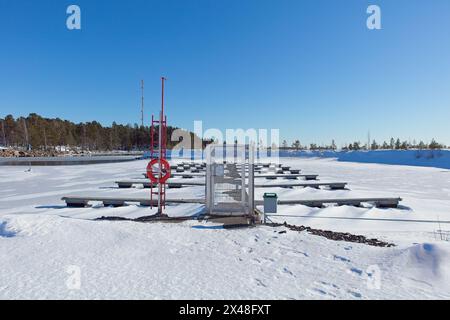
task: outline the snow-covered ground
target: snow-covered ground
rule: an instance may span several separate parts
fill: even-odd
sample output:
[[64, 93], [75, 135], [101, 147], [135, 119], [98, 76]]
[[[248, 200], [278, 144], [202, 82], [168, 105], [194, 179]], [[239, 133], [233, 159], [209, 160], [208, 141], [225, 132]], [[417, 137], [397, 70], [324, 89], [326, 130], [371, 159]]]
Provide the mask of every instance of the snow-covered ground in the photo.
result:
[[308, 157], [331, 158], [337, 159], [339, 161], [365, 163], [372, 163], [398, 165], [402, 165], [428, 167], [450, 169], [450, 150], [446, 149], [441, 150], [378, 150], [368, 151], [364, 150], [358, 151], [313, 151], [309, 150], [305, 151], [296, 151], [292, 150], [279, 152], [282, 156], [299, 157]]
[[[264, 192], [277, 192], [279, 199], [398, 196], [404, 198], [399, 209], [356, 208], [347, 206], [316, 209], [303, 206], [280, 206], [278, 213], [284, 217], [271, 217], [275, 221], [364, 235], [395, 243], [397, 247], [379, 248], [361, 244], [331, 241], [318, 236], [265, 226], [243, 229], [197, 229], [192, 226], [212, 224], [193, 220], [176, 223], [139, 223], [124, 221], [94, 221], [90, 219], [103, 216], [119, 216], [133, 218], [152, 214], [152, 209], [133, 205], [117, 208], [95, 205], [90, 208], [66, 208], [60, 198], [65, 195], [105, 195], [148, 196], [149, 189], [116, 189], [114, 181], [131, 178], [140, 178], [148, 161], [78, 166], [34, 167], [28, 173], [24, 167], [0, 167], [0, 298], [87, 298], [104, 299], [108, 298], [235, 299], [303, 299], [341, 299], [450, 298], [450, 242], [438, 240], [434, 231], [438, 229], [450, 230], [450, 170], [431, 168], [340, 162], [330, 159], [310, 159], [286, 158], [281, 161], [306, 173], [318, 173], [322, 181], [348, 182], [349, 190], [332, 191], [307, 188], [284, 189], [278, 188], [258, 189], [256, 196], [261, 199]], [[181, 189], [169, 189], [167, 197], [199, 198], [204, 196], [204, 187], [190, 187]], [[170, 216], [194, 215], [203, 210], [199, 204], [184, 204], [167, 207]]]

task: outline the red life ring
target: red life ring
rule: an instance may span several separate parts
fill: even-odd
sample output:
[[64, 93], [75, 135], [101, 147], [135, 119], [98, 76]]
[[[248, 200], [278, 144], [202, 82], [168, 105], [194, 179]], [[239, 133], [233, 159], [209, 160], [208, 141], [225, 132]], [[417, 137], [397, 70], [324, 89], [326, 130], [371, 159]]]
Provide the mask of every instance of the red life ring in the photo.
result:
[[[147, 166], [147, 176], [151, 181], [153, 183], [158, 183], [158, 179], [161, 171], [161, 176], [159, 180], [160, 183], [165, 183], [170, 177], [171, 170], [170, 168], [170, 164], [164, 159], [152, 159]], [[159, 168], [159, 164], [161, 161], [161, 168]]]

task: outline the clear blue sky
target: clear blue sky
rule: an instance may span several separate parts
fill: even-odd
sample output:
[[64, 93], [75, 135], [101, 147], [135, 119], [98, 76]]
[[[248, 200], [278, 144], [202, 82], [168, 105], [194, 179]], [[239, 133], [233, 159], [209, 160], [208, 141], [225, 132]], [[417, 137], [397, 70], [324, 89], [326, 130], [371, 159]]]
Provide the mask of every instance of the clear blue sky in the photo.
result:
[[[59, 117], [75, 121], [97, 120], [106, 125], [115, 120], [120, 123], [140, 123], [140, 78], [146, 80], [146, 119], [159, 108], [160, 75], [167, 76], [167, 106], [169, 123], [193, 130], [193, 120], [203, 120], [205, 128], [280, 128], [282, 137], [290, 141], [298, 137], [303, 143], [329, 143], [333, 137], [340, 144], [356, 140], [366, 141], [369, 128], [374, 139], [381, 140], [399, 136], [403, 139], [436, 139], [450, 145], [450, 1], [446, 0], [291, 0], [116, 0], [39, 0], [0, 0], [0, 117], [10, 114], [17, 116], [35, 112], [47, 117]], [[82, 12], [82, 31], [69, 31], [66, 27], [66, 7], [71, 4], [80, 5]], [[382, 31], [371, 31], [366, 28], [366, 9], [369, 4], [378, 4], [382, 11]]]

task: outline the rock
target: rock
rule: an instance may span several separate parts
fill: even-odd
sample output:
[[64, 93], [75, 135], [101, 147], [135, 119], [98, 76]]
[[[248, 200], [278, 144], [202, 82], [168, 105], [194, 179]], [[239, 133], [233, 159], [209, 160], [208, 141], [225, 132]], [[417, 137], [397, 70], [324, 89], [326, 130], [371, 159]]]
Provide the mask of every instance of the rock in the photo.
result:
[[[360, 243], [366, 244], [371, 246], [384, 247], [391, 247], [395, 246], [394, 244], [381, 241], [377, 239], [368, 239], [364, 236], [360, 235], [355, 235], [348, 233], [342, 233], [325, 230], [313, 229], [309, 227], [301, 226], [290, 225], [285, 222], [283, 224], [275, 223], [268, 224], [269, 226], [276, 227], [285, 227], [291, 230], [301, 232], [306, 231], [314, 235], [321, 236], [331, 240], [338, 241], [342, 241]], [[286, 233], [286, 231], [281, 231], [278, 233]]]
[[61, 152], [53, 150], [36, 150], [26, 151], [22, 150], [6, 149], [2, 150], [0, 150], [0, 157], [55, 157], [62, 156], [70, 154], [78, 154], [78, 152], [72, 153], [74, 152]]

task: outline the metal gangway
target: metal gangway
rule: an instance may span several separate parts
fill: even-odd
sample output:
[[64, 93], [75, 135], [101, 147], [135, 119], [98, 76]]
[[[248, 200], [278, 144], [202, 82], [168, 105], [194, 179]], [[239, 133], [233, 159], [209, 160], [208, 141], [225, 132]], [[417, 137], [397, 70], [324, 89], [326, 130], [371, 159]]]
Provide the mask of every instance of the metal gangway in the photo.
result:
[[250, 216], [254, 215], [254, 166], [255, 150], [253, 144], [239, 145], [212, 144], [206, 148], [206, 207], [207, 211], [210, 215], [231, 216]]

